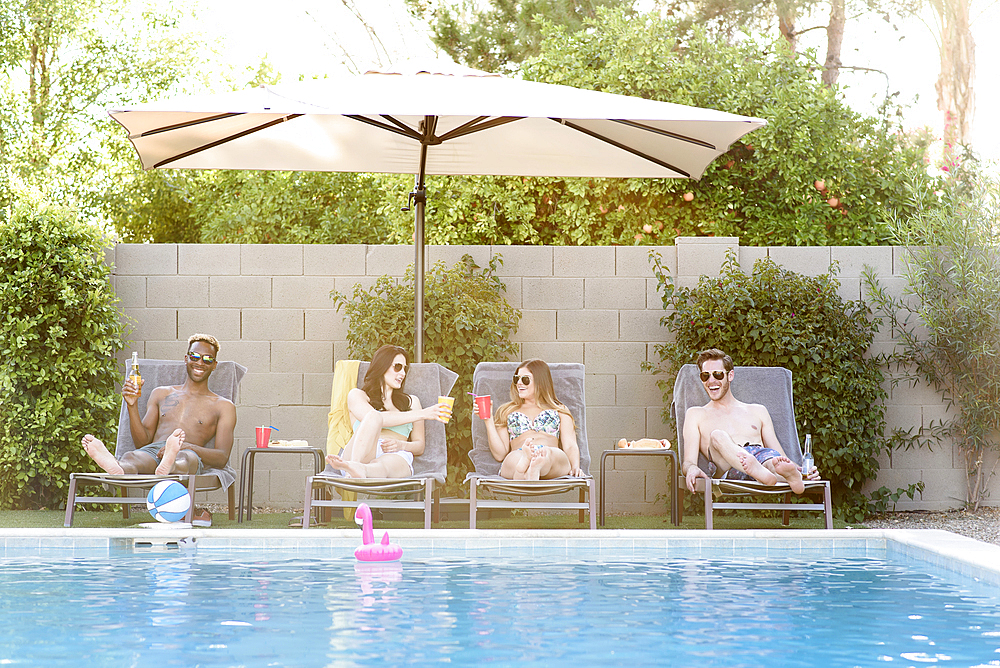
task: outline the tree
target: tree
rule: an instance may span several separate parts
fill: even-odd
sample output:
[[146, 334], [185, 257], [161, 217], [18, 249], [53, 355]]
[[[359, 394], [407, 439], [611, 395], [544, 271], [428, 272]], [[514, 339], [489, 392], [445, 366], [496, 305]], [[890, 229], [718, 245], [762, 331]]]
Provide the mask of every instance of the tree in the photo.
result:
[[406, 0], [406, 5], [413, 16], [429, 23], [432, 41], [456, 61], [474, 68], [490, 72], [514, 72], [518, 64], [530, 57], [537, 56], [543, 39], [542, 26], [548, 23], [564, 26], [572, 32], [583, 28], [585, 19], [595, 19], [597, 7], [632, 7], [633, 0], [492, 0], [484, 7], [483, 3], [470, 0], [432, 3], [425, 0]]
[[938, 22], [938, 41], [940, 60], [940, 70], [936, 85], [938, 109], [943, 113], [943, 133], [945, 165], [951, 168], [955, 166], [959, 145], [969, 146], [971, 138], [974, 108], [975, 46], [971, 30], [970, 13], [970, 0], [929, 0]]

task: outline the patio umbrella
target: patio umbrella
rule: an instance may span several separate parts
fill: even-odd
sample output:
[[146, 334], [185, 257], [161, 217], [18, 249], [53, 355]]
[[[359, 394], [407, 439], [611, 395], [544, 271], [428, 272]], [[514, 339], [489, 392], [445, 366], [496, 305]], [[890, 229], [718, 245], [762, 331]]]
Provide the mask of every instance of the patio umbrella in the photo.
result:
[[208, 96], [180, 98], [108, 111], [125, 128], [145, 168], [227, 169], [415, 173], [415, 186], [409, 197], [415, 211], [415, 361], [422, 361], [425, 176], [429, 174], [599, 177], [699, 178], [709, 163], [743, 135], [766, 124], [765, 120], [699, 108], [504, 77], [450, 65], [399, 72], [372, 72]]

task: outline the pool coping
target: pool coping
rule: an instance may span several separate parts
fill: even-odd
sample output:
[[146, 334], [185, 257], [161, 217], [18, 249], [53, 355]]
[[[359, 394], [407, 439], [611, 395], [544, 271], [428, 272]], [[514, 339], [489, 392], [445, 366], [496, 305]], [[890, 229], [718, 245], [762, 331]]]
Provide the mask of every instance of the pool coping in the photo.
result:
[[[514, 558], [543, 556], [580, 558], [739, 557], [746, 548], [767, 556], [805, 555], [895, 557], [912, 558], [996, 586], [1000, 586], [1000, 547], [950, 532], [934, 529], [739, 530], [581, 530], [391, 529], [391, 540], [404, 548], [404, 559], [444, 558], [465, 556]], [[165, 526], [115, 529], [32, 529], [0, 528], [0, 558], [84, 554], [142, 547], [169, 549], [196, 547], [198, 551], [237, 550], [259, 551], [279, 549], [350, 557], [361, 539], [358, 529], [324, 529], [296, 530], [174, 528]]]

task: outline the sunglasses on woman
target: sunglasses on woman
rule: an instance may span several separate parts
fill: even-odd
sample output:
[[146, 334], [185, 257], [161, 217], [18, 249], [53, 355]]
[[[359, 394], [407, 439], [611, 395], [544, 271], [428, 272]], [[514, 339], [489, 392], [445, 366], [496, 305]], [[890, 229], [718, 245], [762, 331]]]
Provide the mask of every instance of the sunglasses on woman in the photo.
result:
[[402, 363], [395, 363], [392, 367], [393, 372], [397, 373], [401, 371], [404, 371], [408, 369], [407, 365], [406, 365]]
[[513, 375], [513, 381], [515, 385], [522, 384], [526, 387], [530, 385], [531, 381], [531, 376], [527, 375]]
[[214, 356], [208, 355], [204, 355], [193, 352], [188, 352], [187, 355], [189, 359], [193, 362], [203, 361], [205, 364], [210, 365], [214, 364], [217, 360]]
[[700, 372], [700, 377], [702, 382], [707, 382], [711, 376], [717, 380], [721, 380], [726, 376], [726, 371], [716, 370], [711, 372], [706, 371]]

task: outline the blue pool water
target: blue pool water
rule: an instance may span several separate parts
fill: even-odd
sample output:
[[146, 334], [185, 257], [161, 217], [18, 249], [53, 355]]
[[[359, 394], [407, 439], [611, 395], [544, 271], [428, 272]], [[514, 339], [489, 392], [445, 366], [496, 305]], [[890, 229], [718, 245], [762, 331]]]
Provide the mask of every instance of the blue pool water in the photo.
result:
[[343, 558], [267, 557], [237, 552], [179, 552], [59, 559], [0, 559], [0, 664], [42, 666], [388, 666], [437, 663], [510, 665], [845, 666], [999, 665], [1000, 659], [1000, 591], [915, 562], [866, 558], [677, 559], [568, 561], [440, 558], [370, 565]]

